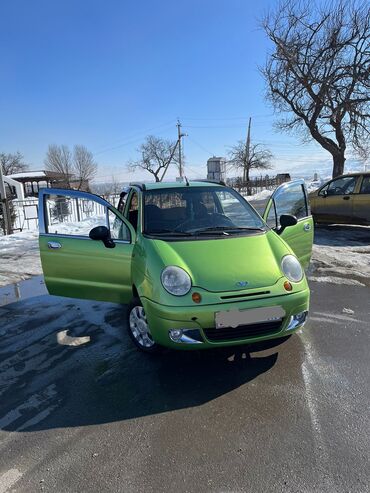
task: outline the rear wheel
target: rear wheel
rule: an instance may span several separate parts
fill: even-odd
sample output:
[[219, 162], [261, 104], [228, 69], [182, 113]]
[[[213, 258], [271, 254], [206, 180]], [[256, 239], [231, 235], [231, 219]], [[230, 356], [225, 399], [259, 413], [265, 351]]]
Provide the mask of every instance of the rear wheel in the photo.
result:
[[146, 316], [145, 311], [139, 298], [135, 298], [130, 304], [128, 308], [128, 314], [127, 327], [130, 338], [139, 349], [145, 352], [152, 353], [158, 352], [160, 346], [153, 340]]

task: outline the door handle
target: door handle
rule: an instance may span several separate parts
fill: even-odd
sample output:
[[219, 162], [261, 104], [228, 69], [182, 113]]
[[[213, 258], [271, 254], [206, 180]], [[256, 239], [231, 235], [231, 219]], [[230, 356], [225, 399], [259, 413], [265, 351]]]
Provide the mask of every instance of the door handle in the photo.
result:
[[55, 242], [52, 241], [48, 242], [48, 248], [51, 249], [59, 249], [63, 246], [58, 242]]
[[305, 232], [306, 231], [307, 232], [311, 230], [311, 226], [310, 223], [305, 223], [303, 228]]
[[345, 196], [344, 195], [343, 200], [349, 200], [350, 198], [350, 196]]

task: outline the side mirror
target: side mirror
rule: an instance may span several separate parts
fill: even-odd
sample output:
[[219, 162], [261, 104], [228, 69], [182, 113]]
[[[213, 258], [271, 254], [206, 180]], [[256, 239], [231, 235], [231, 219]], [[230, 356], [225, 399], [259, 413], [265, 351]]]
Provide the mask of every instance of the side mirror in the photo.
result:
[[107, 248], [112, 248], [116, 247], [114, 242], [111, 238], [109, 229], [105, 226], [97, 226], [92, 229], [89, 233], [89, 235], [90, 239], [94, 240], [98, 240], [102, 241]]
[[296, 225], [298, 221], [297, 222], [297, 218], [293, 215], [288, 214], [285, 214], [281, 215], [279, 220], [280, 224], [280, 228], [278, 232], [278, 234], [281, 234], [285, 229], [285, 228]]

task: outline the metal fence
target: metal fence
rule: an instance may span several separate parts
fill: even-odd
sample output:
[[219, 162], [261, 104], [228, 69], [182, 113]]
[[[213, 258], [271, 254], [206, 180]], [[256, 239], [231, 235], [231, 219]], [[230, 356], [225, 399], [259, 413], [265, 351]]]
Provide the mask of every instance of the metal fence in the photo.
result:
[[273, 177], [257, 177], [245, 182], [241, 179], [236, 181], [233, 186], [239, 193], [247, 195], [252, 195], [259, 192], [263, 190], [269, 190], [273, 191], [275, 189], [280, 185], [290, 180], [290, 178], [283, 176], [279, 176]]
[[[24, 230], [33, 230], [38, 228], [38, 201], [34, 198], [23, 200], [7, 200], [8, 210], [8, 215], [10, 215], [11, 229], [12, 232], [18, 232]], [[3, 211], [4, 204], [0, 204], [0, 234], [5, 234], [5, 229]]]
[[[30, 197], [24, 200], [12, 199], [14, 200], [8, 200], [9, 213], [10, 211], [12, 226], [12, 232], [16, 233], [25, 230], [38, 230], [38, 198], [34, 197]], [[120, 194], [112, 194], [103, 197], [114, 206], [118, 205]], [[70, 208], [69, 217], [64, 217], [65, 221], [70, 221], [77, 220], [77, 211], [75, 210], [74, 205]], [[0, 235], [4, 233], [4, 229], [2, 209], [2, 204], [0, 201]], [[92, 205], [93, 209], [90, 213], [90, 215], [94, 215], [96, 213], [101, 213], [101, 211], [95, 210], [93, 205]], [[87, 205], [84, 203], [84, 208], [81, 213], [82, 217], [86, 211]], [[96, 204], [92, 201], [91, 204]]]

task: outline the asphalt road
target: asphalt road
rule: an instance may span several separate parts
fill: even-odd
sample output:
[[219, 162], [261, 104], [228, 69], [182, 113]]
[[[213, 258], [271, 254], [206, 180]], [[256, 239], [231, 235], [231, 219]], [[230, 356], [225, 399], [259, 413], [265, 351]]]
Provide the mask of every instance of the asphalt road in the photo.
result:
[[76, 492], [114, 491], [157, 492], [214, 491], [369, 492], [370, 475], [369, 462], [370, 451], [369, 288], [312, 283], [312, 303], [311, 318], [303, 331], [280, 344], [201, 352], [168, 352], [158, 358], [139, 353], [132, 345], [123, 329], [124, 308], [115, 305], [51, 297], [44, 295], [3, 306], [0, 312], [0, 491], [29, 492], [39, 491]]

